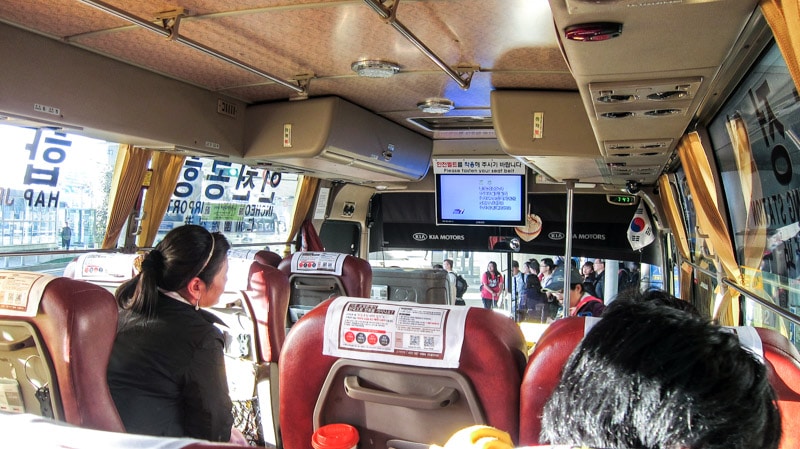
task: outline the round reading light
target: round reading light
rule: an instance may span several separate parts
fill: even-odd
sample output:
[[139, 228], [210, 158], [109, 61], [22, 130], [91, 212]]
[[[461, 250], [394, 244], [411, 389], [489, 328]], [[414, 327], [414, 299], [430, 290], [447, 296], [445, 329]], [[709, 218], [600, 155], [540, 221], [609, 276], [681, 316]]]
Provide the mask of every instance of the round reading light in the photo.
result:
[[397, 64], [391, 62], [378, 60], [362, 60], [352, 63], [351, 68], [354, 71], [360, 76], [374, 78], [387, 78], [392, 76], [399, 72], [400, 68]]
[[417, 104], [417, 107], [422, 111], [427, 113], [438, 114], [444, 114], [454, 109], [454, 104], [451, 100], [443, 98], [429, 98]]

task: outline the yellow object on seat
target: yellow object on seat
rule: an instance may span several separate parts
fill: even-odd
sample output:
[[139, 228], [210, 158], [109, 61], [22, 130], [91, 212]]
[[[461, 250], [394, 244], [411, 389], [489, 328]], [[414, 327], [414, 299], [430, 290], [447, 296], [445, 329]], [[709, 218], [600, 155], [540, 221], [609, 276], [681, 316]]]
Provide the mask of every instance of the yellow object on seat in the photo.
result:
[[[475, 425], [464, 428], [458, 431], [449, 438], [443, 449], [513, 449], [514, 445], [509, 434], [502, 430], [490, 426], [482, 425]], [[442, 449], [440, 446], [432, 445], [430, 449]]]

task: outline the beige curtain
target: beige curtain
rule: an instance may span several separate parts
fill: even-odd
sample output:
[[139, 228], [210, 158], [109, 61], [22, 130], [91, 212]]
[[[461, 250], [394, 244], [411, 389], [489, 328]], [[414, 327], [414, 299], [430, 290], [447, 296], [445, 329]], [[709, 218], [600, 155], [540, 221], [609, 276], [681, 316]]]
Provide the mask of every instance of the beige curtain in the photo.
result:
[[762, 0], [760, 4], [764, 15], [771, 28], [776, 39], [777, 44], [786, 62], [788, 68], [798, 91], [800, 91], [800, 48], [800, 3], [796, 0]]
[[674, 240], [681, 257], [680, 290], [680, 297], [686, 301], [691, 297], [692, 267], [688, 262], [690, 261], [690, 251], [685, 228], [675, 192], [672, 184], [668, 175], [664, 174], [659, 179], [659, 193], [661, 200], [662, 208], [665, 212], [666, 220], [674, 237]]
[[[319, 184], [319, 179], [308, 176], [303, 176], [297, 187], [296, 199], [293, 208], [291, 223], [287, 240], [291, 241], [297, 236], [302, 224], [309, 212]], [[292, 253], [291, 244], [287, 244], [285, 248], [284, 255], [288, 255]]]
[[[709, 235], [709, 241], [722, 267], [722, 273], [730, 279], [740, 280], [740, 272], [729, 236], [727, 224], [720, 213], [716, 195], [717, 189], [710, 163], [697, 133], [693, 132], [683, 136], [678, 148], [679, 154], [687, 179], [697, 214], [698, 223], [703, 233]], [[717, 302], [714, 314], [722, 325], [738, 325], [739, 315], [739, 302], [732, 300], [739, 295], [735, 290], [728, 288], [722, 288], [722, 298]]]
[[151, 154], [150, 150], [134, 147], [130, 145], [120, 146], [113, 175], [112, 190], [109, 194], [109, 203], [111, 207], [106, 228], [106, 232], [102, 245], [103, 250], [116, 248], [122, 229], [134, 207], [141, 190], [144, 177]]
[[152, 246], [161, 222], [166, 211], [178, 180], [186, 156], [157, 152], [152, 157], [152, 174], [151, 181], [146, 193], [143, 205], [144, 217], [141, 224], [142, 231], [137, 238], [137, 247], [144, 248]]

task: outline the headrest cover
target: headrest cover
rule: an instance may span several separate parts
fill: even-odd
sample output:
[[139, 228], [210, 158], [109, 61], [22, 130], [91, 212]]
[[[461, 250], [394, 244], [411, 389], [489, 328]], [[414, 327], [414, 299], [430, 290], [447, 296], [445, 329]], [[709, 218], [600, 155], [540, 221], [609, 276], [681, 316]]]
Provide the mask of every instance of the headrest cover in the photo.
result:
[[343, 358], [442, 368], [458, 368], [464, 339], [466, 318], [470, 308], [465, 307], [419, 304], [412, 302], [370, 300], [352, 297], [338, 297], [328, 306], [325, 324], [323, 354]]
[[746, 326], [740, 326], [736, 327], [723, 327], [724, 330], [731, 332], [737, 335], [742, 348], [753, 354], [763, 365], [764, 361], [764, 353], [762, 341], [757, 331], [754, 327]]
[[342, 267], [347, 254], [329, 252], [296, 252], [292, 254], [291, 267], [291, 273], [308, 273], [325, 274], [341, 276], [342, 272]]
[[40, 273], [12, 271], [8, 270], [0, 270], [0, 314], [7, 316], [22, 316], [33, 317], [37, 315], [40, 302], [46, 285], [56, 277]]

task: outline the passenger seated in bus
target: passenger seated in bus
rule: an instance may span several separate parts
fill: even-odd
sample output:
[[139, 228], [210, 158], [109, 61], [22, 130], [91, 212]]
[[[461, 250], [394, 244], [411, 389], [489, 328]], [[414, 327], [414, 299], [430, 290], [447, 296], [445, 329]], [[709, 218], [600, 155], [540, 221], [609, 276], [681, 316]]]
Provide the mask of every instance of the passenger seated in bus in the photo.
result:
[[[569, 316], [591, 316], [598, 317], [602, 315], [606, 307], [602, 300], [591, 295], [587, 292], [587, 288], [579, 271], [573, 267], [570, 272], [569, 309]], [[555, 287], [564, 286], [564, 280], [563, 269], [558, 268], [553, 276], [553, 280], [550, 285]], [[551, 290], [553, 294], [562, 305], [564, 303], [564, 294], [560, 287], [558, 290]]]
[[773, 449], [778, 447], [781, 435], [781, 418], [775, 402], [776, 396], [769, 383], [765, 366], [740, 345], [737, 336], [702, 318], [655, 301], [636, 301], [617, 299], [607, 309], [603, 318], [593, 327], [570, 357], [565, 367], [559, 384], [544, 407], [541, 438], [554, 444], [569, 444], [608, 448], [675, 449]]
[[148, 435], [199, 438], [214, 441], [246, 442], [241, 433], [233, 428], [232, 404], [228, 392], [223, 350], [224, 344], [222, 333], [213, 325], [220, 322], [210, 313], [201, 308], [217, 305], [227, 280], [229, 242], [221, 233], [211, 233], [201, 226], [184, 225], [169, 232], [157, 246], [140, 260], [139, 273], [118, 288], [115, 296], [121, 309], [117, 334], [108, 368], [108, 384], [121, 418], [128, 432]]
[[619, 293], [616, 298], [618, 300], [620, 299], [641, 302], [650, 302], [661, 305], [667, 306], [687, 312], [698, 317], [702, 317], [702, 315], [696, 307], [689, 302], [676, 297], [663, 290], [654, 288], [641, 292], [637, 289], [630, 289]]

